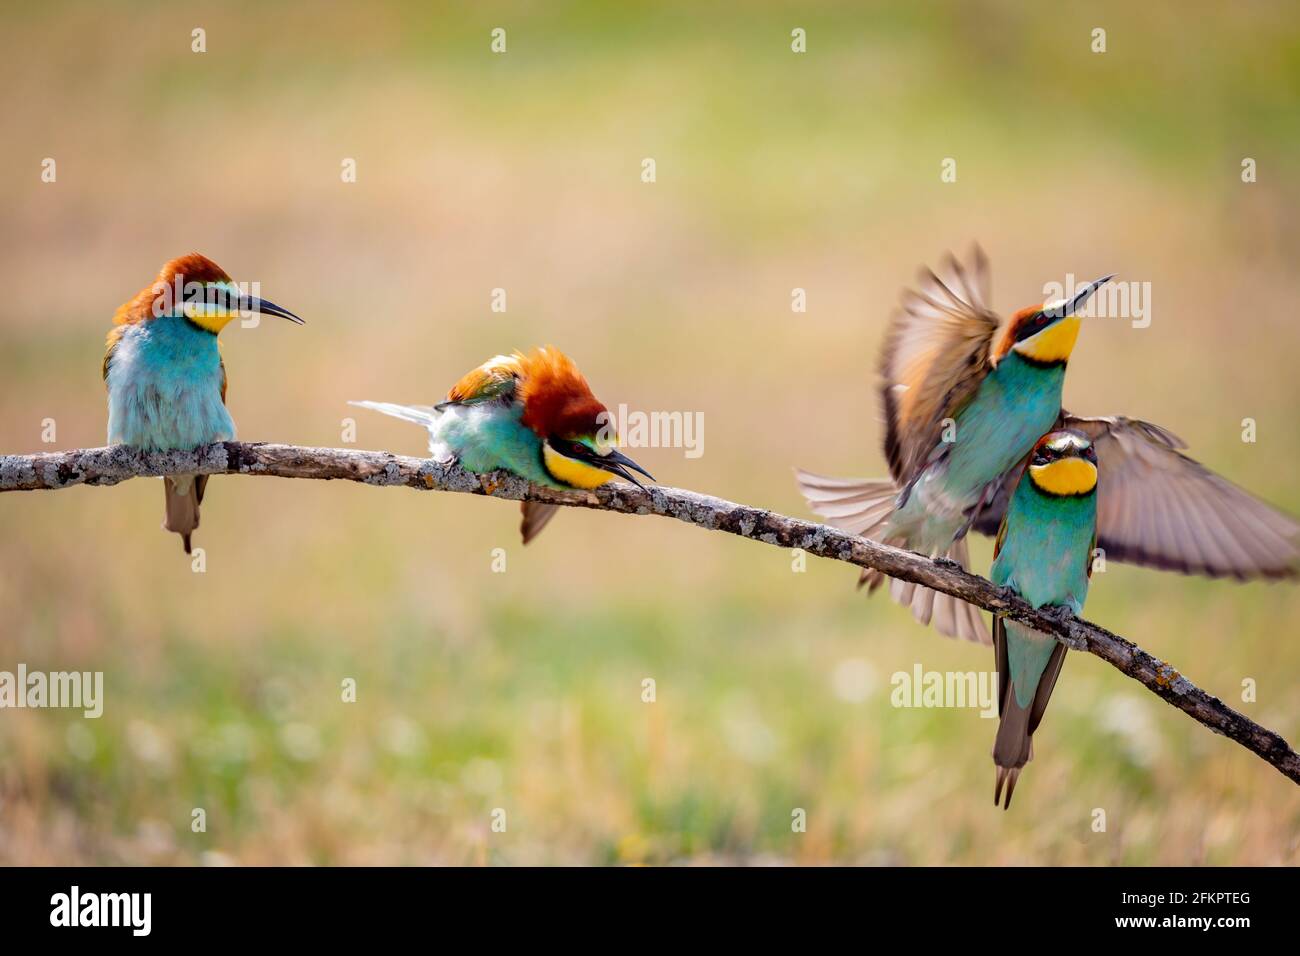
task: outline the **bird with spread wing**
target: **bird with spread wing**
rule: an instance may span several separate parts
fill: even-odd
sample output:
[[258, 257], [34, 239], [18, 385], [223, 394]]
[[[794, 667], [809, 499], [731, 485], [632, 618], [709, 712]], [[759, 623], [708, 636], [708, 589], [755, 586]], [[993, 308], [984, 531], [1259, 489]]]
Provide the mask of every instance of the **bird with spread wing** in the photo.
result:
[[[887, 331], [879, 366], [890, 480], [837, 479], [797, 470], [798, 486], [813, 510], [835, 526], [867, 538], [968, 564], [967, 531], [996, 534], [1029, 452], [1042, 435], [1055, 429], [1071, 429], [1088, 436], [1102, 464], [1097, 494], [1097, 540], [1108, 559], [1186, 573], [1241, 579], [1294, 577], [1300, 563], [1297, 522], [1183, 454], [1184, 442], [1162, 427], [1122, 416], [1089, 418], [1072, 415], [1060, 408], [1064, 373], [1080, 327], [1079, 309], [1112, 275], [1082, 287], [1071, 298], [1018, 310], [998, 338], [1000, 319], [992, 310], [988, 259], [977, 245], [967, 266], [948, 255], [943, 279], [927, 268], [920, 273], [918, 290], [906, 290]], [[990, 635], [974, 606], [908, 582], [891, 580], [890, 596], [946, 635], [989, 643]], [[859, 580], [873, 591], [884, 581], [881, 572], [866, 570]]]

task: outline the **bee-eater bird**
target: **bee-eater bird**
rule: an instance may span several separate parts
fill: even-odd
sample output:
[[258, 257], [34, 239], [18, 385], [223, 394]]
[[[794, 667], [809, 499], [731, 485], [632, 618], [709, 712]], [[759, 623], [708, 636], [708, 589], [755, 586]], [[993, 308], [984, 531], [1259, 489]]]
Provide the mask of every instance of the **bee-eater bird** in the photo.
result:
[[[205, 256], [194, 253], [168, 261], [150, 284], [116, 310], [101, 371], [108, 391], [108, 441], [145, 451], [188, 450], [200, 445], [235, 439], [236, 428], [226, 406], [227, 376], [217, 336], [235, 317], [255, 313], [277, 316], [302, 325], [304, 320], [271, 302], [242, 293], [226, 272]], [[207, 475], [164, 477], [166, 511], [163, 528], [181, 535], [185, 552], [191, 553], [191, 535], [199, 524], [199, 510], [207, 482]]]
[[[996, 533], [1026, 456], [1041, 435], [1060, 426], [1080, 430], [1096, 445], [1104, 469], [1097, 503], [1099, 544], [1108, 558], [1187, 573], [1245, 578], [1294, 576], [1300, 554], [1297, 523], [1179, 452], [1186, 445], [1162, 427], [1122, 417], [1080, 418], [1061, 410], [1061, 392], [1067, 363], [1081, 327], [1078, 310], [1112, 275], [1088, 284], [1068, 299], [1018, 310], [995, 345], [999, 319], [990, 307], [989, 263], [977, 245], [968, 269], [948, 255], [946, 282], [929, 270], [921, 271], [919, 291], [906, 290], [888, 329], [880, 361], [881, 395], [886, 426], [885, 449], [892, 480], [833, 479], [799, 470], [797, 480], [812, 509], [839, 528], [883, 542], [967, 564], [966, 532]], [[975, 607], [907, 582], [892, 580], [889, 592], [924, 624], [933, 621], [941, 633], [989, 643], [989, 635]], [[884, 578], [879, 572], [864, 571], [859, 582], [875, 590]]]
[[[1096, 536], [1098, 467], [1096, 450], [1085, 434], [1074, 430], [1058, 430], [1045, 435], [1036, 443], [1008, 504], [995, 542], [995, 556], [990, 576], [994, 583], [1009, 588], [1037, 609], [1046, 605], [1065, 606], [1075, 615], [1081, 613], [1089, 585]], [[1067, 647], [1052, 636], [995, 615], [993, 640], [999, 680], [999, 724], [992, 753], [996, 765], [995, 806], [1006, 788], [1004, 808], [1008, 808], [1021, 769], [1032, 756], [1032, 735], [1037, 729], [1060, 672]]]
[[[632, 470], [654, 481], [647, 471], [618, 451], [610, 416], [574, 363], [556, 348], [547, 346], [526, 354], [498, 355], [465, 375], [450, 389], [445, 400], [434, 406], [404, 405], [367, 401], [349, 402], [426, 427], [429, 435], [429, 451], [434, 459], [445, 463], [454, 459], [471, 472], [480, 474], [502, 469], [544, 487], [591, 489], [619, 477], [640, 486]], [[524, 545], [536, 537], [559, 506], [523, 501], [521, 531]]]

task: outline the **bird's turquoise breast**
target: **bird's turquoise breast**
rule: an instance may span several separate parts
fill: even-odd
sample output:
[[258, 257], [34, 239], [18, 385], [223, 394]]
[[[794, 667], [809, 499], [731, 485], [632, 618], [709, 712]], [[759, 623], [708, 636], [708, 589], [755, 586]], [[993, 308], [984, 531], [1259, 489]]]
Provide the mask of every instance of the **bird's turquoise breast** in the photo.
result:
[[1035, 607], [1051, 604], [1067, 605], [1076, 613], [1081, 612], [1088, 588], [1088, 568], [1091, 560], [1096, 518], [1096, 493], [1061, 498], [1038, 491], [1026, 473], [1008, 505], [1005, 534], [990, 575], [995, 584], [1010, 587]]
[[179, 316], [164, 316], [127, 327], [113, 350], [106, 379], [109, 397], [108, 441], [148, 450], [189, 449], [201, 444], [235, 439], [236, 429], [221, 396], [223, 374], [216, 334], [201, 329]]
[[[1065, 605], [1078, 615], [1082, 610], [1089, 584], [1088, 567], [1091, 560], [1096, 518], [1096, 494], [1058, 498], [1037, 490], [1026, 473], [1021, 480], [1007, 510], [1005, 535], [989, 576], [994, 583], [1010, 588], [1034, 606]], [[1040, 679], [1057, 644], [1054, 638], [1013, 621], [1005, 621], [1008, 674], [1020, 707], [1030, 707]]]
[[1055, 425], [1060, 412], [1065, 365], [1046, 368], [1032, 365], [1012, 350], [984, 380], [972, 401], [955, 418], [955, 440], [947, 460], [947, 484], [950, 489], [974, 494], [1009, 469], [1028, 453], [1038, 439]]

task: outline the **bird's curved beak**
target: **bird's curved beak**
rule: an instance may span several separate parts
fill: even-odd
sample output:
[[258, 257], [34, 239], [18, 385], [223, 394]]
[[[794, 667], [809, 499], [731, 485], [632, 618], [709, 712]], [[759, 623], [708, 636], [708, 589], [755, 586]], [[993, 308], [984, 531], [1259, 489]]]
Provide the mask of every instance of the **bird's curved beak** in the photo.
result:
[[1102, 285], [1115, 278], [1116, 274], [1109, 274], [1079, 288], [1072, 298], [1061, 300], [1044, 309], [1044, 313], [1055, 318], [1067, 317], [1075, 314]]
[[300, 325], [305, 325], [304, 320], [291, 312], [267, 300], [252, 296], [242, 296], [239, 300], [239, 311], [244, 312], [254, 312], [283, 318]]
[[614, 448], [608, 454], [601, 456], [593, 455], [591, 463], [603, 470], [608, 471], [640, 487], [644, 487], [641, 483], [628, 469], [634, 470], [652, 481], [656, 480], [650, 473]]

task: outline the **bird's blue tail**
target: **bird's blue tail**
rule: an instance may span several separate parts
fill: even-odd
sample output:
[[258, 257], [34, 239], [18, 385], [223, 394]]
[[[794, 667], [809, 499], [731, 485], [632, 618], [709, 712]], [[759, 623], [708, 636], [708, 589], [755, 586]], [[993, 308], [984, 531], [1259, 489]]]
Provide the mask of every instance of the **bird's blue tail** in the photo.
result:
[[383, 402], [363, 401], [349, 401], [350, 405], [371, 409], [393, 417], [428, 427], [433, 426], [437, 421], [441, 413], [431, 406], [415, 405], [403, 405]]

